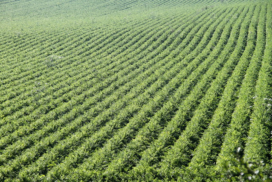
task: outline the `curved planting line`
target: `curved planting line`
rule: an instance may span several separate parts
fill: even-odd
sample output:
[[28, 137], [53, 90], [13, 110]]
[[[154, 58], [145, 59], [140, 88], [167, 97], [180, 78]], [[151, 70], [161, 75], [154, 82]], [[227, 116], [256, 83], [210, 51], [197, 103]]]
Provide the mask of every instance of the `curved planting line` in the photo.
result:
[[[133, 60], [132, 60], [128, 62], [126, 61], [124, 61], [125, 65], [124, 68], [129, 68], [126, 66], [131, 65], [130, 67], [134, 64], [130, 64], [132, 63], [136, 64], [137, 62], [134, 61], [133, 63]], [[101, 84], [99, 84], [98, 87], [98, 91], [102, 90], [101, 89]], [[121, 69], [117, 67], [115, 69], [118, 71], [122, 70]], [[110, 81], [104, 80], [108, 82]], [[91, 93], [90, 90], [89, 93]], [[119, 64], [121, 65], [120, 62]], [[106, 71], [105, 69], [104, 72]], [[106, 83], [105, 86], [107, 85]], [[111, 80], [110, 82], [112, 82]], [[154, 34], [153, 35], [154, 37]], [[118, 65], [118, 62], [117, 63]]]
[[[91, 140], [92, 142], [94, 141], [92, 140]], [[90, 142], [86, 143], [87, 144]]]
[[139, 52], [139, 51], [138, 50], [138, 52]]
[[[103, 65], [108, 65], [110, 64], [104, 61], [102, 65], [105, 64]], [[135, 49], [136, 50], [139, 52], [141, 50]], [[56, 71], [54, 70], [50, 71], [52, 72]], [[54, 80], [55, 82], [55, 78], [51, 78]], [[101, 63], [99, 65], [101, 68]], [[95, 69], [98, 69], [94, 67], [92, 67]], [[123, 45], [124, 48], [126, 45]], [[121, 56], [120, 53], [119, 56]], [[73, 65], [70, 66], [73, 67]], [[61, 70], [64, 71], [66, 70]], [[65, 72], [64, 75], [66, 74]], [[136, 37], [138, 37], [137, 35]], [[131, 48], [133, 48], [132, 46]], [[54, 82], [53, 84], [55, 84]], [[136, 38], [136, 40], [137, 40], [137, 39]], [[133, 43], [133, 42], [132, 41], [132, 43]], [[118, 46], [118, 45], [117, 44], [117, 46]], [[121, 47], [120, 46], [120, 48], [121, 48]], [[117, 57], [116, 56], [116, 58], [117, 58]], [[58, 65], [59, 67], [59, 64]], [[91, 66], [91, 65], [90, 64], [90, 66]], [[38, 79], [38, 81], [39, 81], [39, 80]]]
[[[49, 80], [50, 80], [50, 83], [56, 87], [57, 83], [63, 82], [65, 80], [58, 80], [58, 78], [66, 79], [64, 78], [66, 77], [62, 78], [61, 76], [57, 75], [57, 79], [53, 77], [54, 78], [49, 77], [44, 81]], [[59, 67], [61, 67], [61, 73], [63, 76], [67, 75], [67, 71], [72, 72], [69, 70], [64, 70], [65, 67], [63, 65], [59, 64], [56, 65]], [[137, 36], [135, 36], [135, 39], [132, 39], [131, 42], [134, 43], [138, 41], [141, 37], [138, 36], [143, 35], [145, 34], [140, 34]], [[108, 63], [110, 62], [103, 61], [102, 64], [98, 64], [100, 67], [104, 65], [107, 66], [111, 65]], [[32, 90], [33, 88], [33, 81], [28, 81], [29, 85], [29, 90]], [[75, 65], [71, 65], [67, 61], [63, 64], [67, 64], [68, 63], [68, 66], [71, 68], [69, 69], [73, 69]], [[57, 71], [53, 69], [54, 70], [50, 70], [52, 71], [46, 74], [54, 75], [53, 73]], [[98, 69], [97, 66], [93, 66], [92, 68], [94, 69]], [[1, 104], [3, 105], [1, 106], [8, 107], [8, 105]], [[25, 89], [28, 87], [24, 86], [24, 91], [26, 91]], [[13, 100], [14, 99], [9, 99], [9, 102]], [[39, 72], [38, 72], [39, 75], [43, 74]], [[95, 57], [93, 57], [93, 59], [98, 59]], [[129, 45], [131, 45], [130, 41], [129, 40]], [[121, 57], [120, 53], [118, 56], [119, 57]], [[73, 64], [78, 64], [78, 62], [77, 62]], [[97, 64], [97, 62], [92, 63], [95, 64]], [[18, 88], [20, 88], [20, 85], [18, 85]], [[23, 98], [18, 98], [17, 96], [17, 99], [21, 99]], [[138, 51], [140, 50], [136, 49], [134, 49]], [[126, 46], [126, 44], [122, 45], [125, 46]], [[39, 81], [39, 79], [37, 78], [38, 80], [36, 81]], [[53, 80], [53, 84], [52, 82], [51, 80]], [[45, 69], [46, 71], [48, 70], [46, 69]], [[116, 56], [115, 59], [117, 58]], [[87, 65], [90, 66], [92, 65]], [[136, 33], [135, 35], [137, 35]], [[120, 48], [122, 48], [121, 46]], [[111, 62], [113, 62], [112, 60]], [[18, 93], [20, 93], [19, 91]], [[26, 95], [25, 97], [27, 97]], [[117, 45], [118, 47], [118, 44]], [[25, 83], [24, 84], [25, 86]]]
[[[65, 49], [60, 52], [67, 52], [65, 53], [69, 52], [69, 53], [64, 55], [66, 56], [67, 58], [68, 54], [72, 54], [68, 51], [71, 50], [70, 46], [68, 46], [68, 45], [74, 43], [70, 41], [69, 44], [67, 45], [62, 43], [61, 42], [54, 46], [63, 45], [60, 47], [64, 47]], [[121, 35], [125, 37], [124, 32], [128, 32], [129, 31], [126, 27], [123, 33], [118, 33], [120, 34], [114, 37], [121, 37], [119, 36]], [[115, 43], [108, 40], [106, 39], [112, 38], [110, 39], [114, 38], [111, 36], [109, 36], [103, 39], [106, 40], [112, 44], [115, 45], [112, 43]], [[143, 22], [139, 23], [136, 23], [137, 26], [137, 24], [141, 25], [141, 24], [143, 25], [149, 22], [144, 21], [144, 24]], [[41, 51], [43, 52], [37, 51], [40, 53], [38, 54], [42, 54], [46, 53], [46, 49], [44, 50]], [[90, 46], [89, 44], [86, 48], [85, 46], [84, 49], [89, 49], [90, 47]], [[97, 46], [97, 43], [93, 42], [91, 45], [93, 45]], [[101, 52], [105, 50], [108, 50], [104, 48], [104, 50], [99, 50], [99, 52]], [[81, 49], [83, 48], [80, 46], [75, 46], [78, 47]], [[95, 40], [98, 41], [102, 42], [104, 41], [102, 41], [98, 39], [99, 40]], [[131, 24], [134, 26], [135, 26], [135, 23]], [[58, 52], [58, 50], [53, 50], [56, 52]], [[109, 45], [107, 46], [114, 47], [110, 45]], [[106, 45], [105, 42], [104, 43], [104, 45]], [[50, 46], [49, 49], [52, 49], [50, 48], [51, 46]], [[37, 66], [35, 69], [38, 68]], [[54, 52], [51, 53], [54, 54]], [[67, 41], [70, 39], [66, 40]], [[102, 47], [104, 46], [99, 46]], [[45, 57], [40, 57], [43, 58]], [[151, 21], [150, 19], [149, 21]], [[122, 28], [121, 30], [123, 30]], [[51, 43], [49, 44], [51, 45]], [[78, 42], [77, 44], [79, 44]], [[92, 51], [94, 51], [93, 49]], [[85, 54], [84, 56], [86, 56]], [[86, 45], [86, 42], [85, 43]]]
[[271, 105], [272, 101], [271, 88], [271, 57], [272, 53], [271, 48], [271, 24], [268, 20], [271, 13], [269, 10], [270, 6], [266, 3], [266, 8], [267, 9], [263, 8], [260, 16], [261, 16], [258, 26], [256, 50], [252, 58], [252, 61], [262, 61], [261, 69], [257, 80], [256, 89], [254, 97], [255, 98], [253, 108], [253, 112], [251, 116], [251, 121], [250, 128], [248, 136], [246, 143], [244, 155], [244, 160], [248, 162], [259, 164], [264, 163], [269, 163], [270, 158], [271, 140]]
[[[131, 63], [135, 63], [133, 64], [137, 63], [135, 62], [133, 60], [128, 62], [125, 64], [131, 65]], [[119, 70], [120, 72], [120, 67], [119, 69], [118, 67], [114, 69], [117, 71]], [[75, 95], [81, 94], [81, 92], [80, 92]], [[89, 78], [87, 76], [86, 82]], [[87, 88], [91, 87], [87, 85], [87, 87], [85, 88]], [[99, 91], [102, 89], [100, 88], [97, 90]], [[92, 92], [88, 91], [90, 95], [90, 93]], [[62, 101], [59, 99], [58, 99], [58, 101]], [[58, 95], [57, 98], [59, 98], [59, 97]], [[118, 59], [117, 56], [116, 58]], [[93, 92], [92, 95], [94, 94]], [[159, 39], [158, 41], [160, 41]], [[154, 34], [154, 36], [155, 36], [155, 35]], [[140, 43], [140, 42], [139, 41], [139, 43]], [[86, 74], [86, 73], [85, 72], [85, 74]], [[98, 79], [98, 81], [99, 81], [99, 80]], [[84, 88], [84, 87], [83, 86], [83, 88]], [[86, 97], [86, 96], [85, 95], [85, 97]], [[45, 102], [45, 104], [46, 104], [46, 103]]]
[[[244, 52], [240, 59], [240, 55], [243, 49], [247, 49], [245, 43], [247, 39], [247, 36], [239, 36], [238, 41], [239, 45], [234, 51], [230, 58], [233, 59], [240, 60], [228, 81], [225, 88], [221, 99], [216, 110], [215, 111], [210, 124], [208, 128], [204, 133], [197, 148], [193, 153], [193, 157], [189, 165], [188, 170], [191, 170], [197, 172], [205, 167], [212, 166], [216, 161], [217, 156], [220, 151], [220, 148], [223, 141], [223, 136], [226, 130], [231, 119], [231, 115], [234, 110], [236, 102], [237, 93], [239, 90], [246, 72], [248, 65], [249, 67], [250, 60], [246, 59], [249, 55], [250, 51]], [[247, 35], [248, 28], [250, 20], [254, 14], [252, 9], [248, 14], [248, 18], [244, 20], [241, 26], [240, 35]]]
[[[223, 145], [222, 145], [220, 153], [217, 160], [217, 168], [220, 170], [224, 165], [225, 167], [226, 162], [231, 161], [231, 159], [235, 158], [235, 151], [239, 149], [242, 150], [244, 149], [244, 140], [247, 136], [247, 131], [249, 127], [249, 117], [252, 112], [251, 105], [252, 107], [256, 82], [261, 65], [261, 62], [257, 61], [251, 61], [242, 84], [241, 87], [235, 109], [232, 115], [232, 119], [229, 127], [225, 136]], [[248, 51], [251, 56], [256, 47], [256, 31], [258, 23], [258, 19], [262, 8], [263, 7], [257, 6], [256, 13], [253, 17], [251, 26], [249, 27], [247, 52]], [[247, 57], [244, 59], [248, 59], [251, 57]]]
[[[127, 131], [130, 131], [129, 127], [134, 125], [132, 123], [131, 125], [127, 125], [129, 126], [125, 128], [129, 129]], [[114, 144], [117, 140], [112, 139], [112, 143], [114, 140]], [[203, 71], [205, 69], [198, 69]], [[127, 134], [126, 134], [126, 136], [131, 136]], [[118, 137], [120, 135], [115, 136]], [[112, 145], [110, 146], [114, 146], [116, 145]], [[125, 132], [126, 130], [123, 131]], [[102, 158], [101, 160], [103, 160]], [[176, 87], [176, 86], [175, 85], [175, 87]], [[118, 146], [118, 145], [117, 144], [117, 146]], [[94, 158], [95, 158], [95, 157], [94, 156]], [[86, 164], [87, 164], [87, 163], [86, 162]]]
[[[162, 153], [167, 151], [170, 145], [174, 143], [174, 138], [178, 136], [185, 124], [182, 120], [182, 112], [189, 112], [184, 110], [180, 109], [173, 118], [168, 124], [160, 135], [157, 141], [153, 143], [151, 147], [148, 148], [148, 150], [144, 151], [141, 160], [137, 166], [133, 170], [135, 173], [135, 177], [138, 173], [142, 173], [145, 171], [144, 169], [148, 170], [150, 164], [156, 163], [153, 161], [160, 161], [162, 158]], [[240, 21], [235, 22], [233, 19], [234, 22], [231, 22], [225, 26], [224, 25], [224, 31], [217, 45], [207, 59], [227, 60], [228, 56], [227, 56], [231, 51], [231, 47], [234, 47], [235, 41], [237, 34], [237, 26], [239, 25]], [[205, 105], [201, 111], [200, 109], [203, 104], [209, 103], [207, 99], [205, 103], [205, 98], [209, 99], [212, 98], [211, 95], [217, 95], [215, 94], [211, 94], [213, 88], [218, 89], [213, 85], [219, 86], [216, 81], [211, 86], [205, 95], [200, 104], [195, 112], [196, 113], [192, 119], [192, 120], [203, 119], [203, 117], [199, 117], [198, 113], [210, 108]], [[229, 66], [231, 63], [226, 63], [222, 70], [218, 75], [221, 79], [225, 77], [219, 76], [219, 75], [223, 73], [229, 73], [226, 71], [224, 72], [225, 67]], [[187, 109], [191, 108], [184, 103], [192, 103], [188, 101], [184, 101], [181, 105]], [[191, 126], [197, 127], [199, 125], [196, 123], [192, 124], [188, 123], [191, 124], [186, 127]], [[187, 158], [187, 160], [190, 160], [190, 156], [186, 156], [184, 150], [184, 158]], [[217, 32], [218, 31], [223, 28], [223, 26], [217, 28]], [[237, 23], [233, 26], [233, 30], [231, 30], [232, 23]], [[205, 122], [202, 120], [202, 127], [205, 126]], [[243, 17], [246, 13], [246, 9], [241, 16]], [[201, 115], [205, 115], [209, 116], [209, 114], [199, 114]], [[185, 132], [189, 129], [187, 127], [184, 132]], [[192, 94], [193, 97], [196, 97], [196, 95]], [[197, 132], [197, 128], [193, 131]], [[225, 47], [226, 41], [228, 43]], [[182, 134], [183, 137], [187, 135]], [[230, 40], [227, 39], [231, 36]], [[170, 167], [167, 169], [172, 170]], [[229, 16], [232, 16], [231, 12]], [[191, 97], [189, 95], [187, 99]], [[184, 164], [186, 162], [181, 162]], [[184, 144], [191, 143], [189, 142]], [[224, 24], [226, 24], [223, 20]], [[169, 157], [171, 156], [169, 153]], [[203, 92], [203, 90], [200, 91]]]
[[[90, 55], [93, 55], [95, 51], [97, 56], [98, 53], [100, 53], [104, 51], [109, 47], [114, 47], [111, 45], [115, 45], [119, 43], [124, 39], [119, 38], [122, 36], [125, 37], [128, 35], [131, 30], [127, 29], [124, 30], [120, 30], [116, 32], [107, 34], [105, 36], [101, 35], [100, 38], [93, 39], [96, 40], [91, 44], [84, 48], [89, 50], [87, 51], [92, 51]], [[57, 54], [60, 55], [66, 59], [71, 59], [75, 57], [76, 56], [70, 57], [68, 56], [70, 55], [74, 55], [74, 51], [76, 51], [76, 49], [70, 48], [69, 44], [73, 45], [72, 42], [67, 45], [63, 43], [62, 47], [66, 47], [60, 51], [56, 50], [53, 52], [51, 52], [51, 55]], [[18, 78], [24, 78], [26, 74], [28, 76], [29, 72], [34, 70], [36, 71], [33, 73], [38, 73], [44, 70], [46, 70], [47, 66], [44, 62], [45, 61], [36, 61], [38, 65], [33, 65], [33, 61], [29, 61], [30, 64], [31, 62], [31, 70], [27, 72], [22, 72], [23, 75]], [[39, 50], [39, 56], [34, 57], [36, 60], [48, 58], [47, 51], [46, 49], [40, 52]], [[8, 79], [7, 79], [6, 83], [10, 83], [10, 81], [14, 81], [15, 80], [10, 80], [11, 78], [14, 79], [17, 77], [12, 77]], [[49, 47], [48, 45], [48, 49], [52, 49], [51, 42]], [[83, 43], [87, 45], [88, 42]], [[78, 47], [79, 46], [75, 46], [74, 48]], [[66, 53], [67, 54], [62, 54], [62, 53]], [[96, 52], [98, 50], [100, 51]], [[67, 41], [70, 39], [66, 40]]]
[[[166, 62], [168, 61], [166, 60], [165, 60]], [[170, 63], [171, 63], [171, 62], [170, 61]]]
[[[171, 150], [174, 152], [170, 152], [167, 157], [166, 160], [170, 161], [168, 167], [184, 165], [186, 166], [191, 160], [191, 154], [193, 151], [192, 149], [198, 145], [198, 142], [201, 135], [200, 132], [203, 132], [209, 124], [210, 120], [209, 117], [211, 117], [217, 105], [220, 100], [222, 91], [229, 76], [231, 74], [238, 62], [238, 60], [230, 60], [224, 67], [221, 73], [217, 77], [211, 88], [210, 93], [207, 94], [197, 110], [195, 111], [194, 116], [190, 122], [180, 138], [175, 144], [175, 146]], [[178, 167], [172, 172], [176, 172], [183, 167]], [[168, 170], [166, 166], [165, 166], [164, 170]]]
[[[152, 134], [152, 138], [156, 138], [156, 135], [160, 134], [159, 135], [160, 139], [150, 145], [146, 151], [144, 151], [137, 167], [132, 170], [135, 170], [145, 162], [153, 160], [155, 155], [161, 151], [164, 147], [162, 147], [169, 144], [169, 142], [167, 142], [169, 138], [166, 136], [173, 134], [174, 130], [175, 127], [171, 126], [171, 131], [166, 129], [165, 128], [162, 132], [165, 134], [160, 133], [164, 125], [160, 126], [156, 126], [156, 123], [160, 120], [167, 120], [163, 122], [165, 122], [171, 118], [171, 115], [175, 113], [177, 109], [176, 107], [181, 104], [182, 96], [180, 96], [176, 95], [174, 100], [176, 101], [174, 103], [172, 99], [171, 101], [165, 105], [164, 109], [168, 109], [164, 111], [163, 110], [159, 111], [165, 114], [158, 114], [159, 118], [155, 117], [153, 120], [153, 117], [145, 128], [141, 133], [148, 133], [148, 128], [151, 128], [155, 135]], [[121, 169], [123, 165], [127, 163], [132, 163], [132, 161], [126, 157], [125, 156], [127, 155], [121, 154], [120, 153], [121, 158], [116, 158], [112, 163], [111, 168], [106, 170], [105, 174], [113, 173], [113, 171], [116, 170]], [[217, 32], [213, 33], [215, 34], [211, 40], [207, 45], [207, 50], [209, 50], [214, 44], [222, 32], [220, 32], [220, 29], [215, 31]], [[130, 145], [127, 146], [134, 146], [133, 148], [143, 148], [143, 146], [141, 146], [141, 142], [139, 140], [138, 136], [141, 137], [146, 136], [142, 134], [139, 134]], [[205, 57], [206, 51], [205, 54], [200, 54], [195, 58], [200, 60], [205, 59]], [[205, 66], [212, 64], [212, 55], [215, 53], [211, 53], [211, 58], [207, 59], [208, 60], [204, 62], [210, 63]], [[202, 65], [196, 70], [201, 71], [208, 69], [201, 67], [205, 64]], [[126, 150], [121, 153], [130, 153], [130, 156], [132, 152], [133, 151], [129, 152], [130, 149], [126, 149]], [[216, 50], [219, 51], [222, 49], [218, 47], [215, 47]], [[188, 78], [187, 82], [192, 82], [193, 80]], [[181, 93], [182, 89], [180, 89], [179, 89], [177, 93]], [[172, 124], [169, 124], [171, 123], [167, 124], [167, 128]], [[120, 164], [122, 163], [118, 161], [124, 161], [124, 164]], [[183, 89], [186, 88], [183, 84]], [[168, 114], [170, 118], [166, 117]], [[133, 160], [137, 160], [134, 157]], [[138, 146], [139, 147], [135, 147], [134, 145]], [[139, 153], [139, 149], [137, 150]], [[227, 37], [226, 35], [223, 36]], [[147, 140], [150, 142], [152, 141]], [[222, 43], [224, 42], [223, 40]], [[145, 132], [143, 131], [146, 130]], [[153, 150], [156, 149], [155, 151]]]
[[[79, 59], [79, 58], [78, 57], [78, 59]], [[85, 57], [85, 59], [86, 59], [86, 58]], [[38, 69], [38, 71], [39, 71], [39, 70]], [[51, 72], [52, 72], [52, 71], [51, 70]]]

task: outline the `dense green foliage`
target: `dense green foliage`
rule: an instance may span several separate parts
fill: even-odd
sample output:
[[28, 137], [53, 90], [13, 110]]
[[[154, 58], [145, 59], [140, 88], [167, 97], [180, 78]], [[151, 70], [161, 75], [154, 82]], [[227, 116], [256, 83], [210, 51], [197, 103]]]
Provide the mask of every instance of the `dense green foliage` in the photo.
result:
[[95, 0], [2, 0], [0, 4], [0, 133], [0, 181], [178, 181], [271, 181], [272, 175], [272, 38], [272, 2], [263, 0]]

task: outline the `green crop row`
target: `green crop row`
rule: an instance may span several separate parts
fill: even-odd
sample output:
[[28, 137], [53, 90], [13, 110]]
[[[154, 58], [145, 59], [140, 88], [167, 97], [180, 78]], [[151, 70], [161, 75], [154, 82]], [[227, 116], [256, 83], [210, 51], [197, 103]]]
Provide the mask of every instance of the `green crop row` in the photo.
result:
[[271, 151], [271, 144], [270, 140], [271, 136], [271, 119], [271, 83], [271, 35], [271, 24], [269, 27], [269, 18], [271, 15], [271, 5], [263, 8], [261, 13], [261, 17], [258, 24], [257, 41], [256, 50], [252, 58], [252, 61], [261, 61], [262, 65], [259, 74], [256, 86], [256, 89], [254, 97], [253, 112], [251, 116], [251, 122], [248, 137], [245, 148], [244, 157], [245, 161], [258, 164], [260, 165], [262, 162], [269, 163]]
[[[217, 160], [217, 164], [218, 168], [224, 166], [226, 161], [227, 163], [235, 155], [233, 152], [239, 148], [242, 150], [244, 147], [244, 138], [246, 137], [248, 128], [249, 116], [252, 111], [251, 107], [254, 95], [254, 89], [261, 63], [258, 61], [251, 60], [245, 76], [242, 83], [238, 96], [236, 104], [229, 127], [227, 131], [222, 145], [220, 153]], [[244, 56], [241, 57], [241, 60], [246, 59], [250, 59], [253, 53], [256, 48], [256, 42], [257, 30], [260, 13], [262, 6], [257, 6], [255, 16], [254, 15], [251, 21], [251, 24], [248, 30], [247, 45], [245, 51]]]
[[172, 181], [246, 181], [252, 179], [267, 181], [272, 176], [271, 161], [272, 150], [271, 135], [272, 102], [271, 43], [272, 26], [271, 21], [271, 2], [264, 0], [250, 2], [246, 0], [179, 0], [163, 0], [149, 1], [121, 0], [109, 1], [105, 0], [47, 1], [38, 0], [6, 1], [0, 1], [0, 23], [2, 27], [0, 36], [0, 181]]

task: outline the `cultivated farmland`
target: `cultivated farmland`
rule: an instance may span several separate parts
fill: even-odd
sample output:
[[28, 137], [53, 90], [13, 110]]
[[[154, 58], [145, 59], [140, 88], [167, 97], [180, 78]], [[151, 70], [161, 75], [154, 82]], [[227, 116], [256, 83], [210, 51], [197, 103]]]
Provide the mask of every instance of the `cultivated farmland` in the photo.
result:
[[0, 174], [0, 181], [177, 181], [247, 181], [272, 181], [272, 21], [272, 2], [267, 0], [99, 0], [1, 0], [0, 5]]

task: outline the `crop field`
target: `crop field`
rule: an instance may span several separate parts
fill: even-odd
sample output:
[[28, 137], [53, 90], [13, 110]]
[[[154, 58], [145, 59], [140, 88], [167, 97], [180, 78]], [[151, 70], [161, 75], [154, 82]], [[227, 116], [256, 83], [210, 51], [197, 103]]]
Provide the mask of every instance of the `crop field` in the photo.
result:
[[272, 1], [268, 0], [70, 0], [0, 0], [0, 181], [187, 181], [272, 181], [272, 12]]

